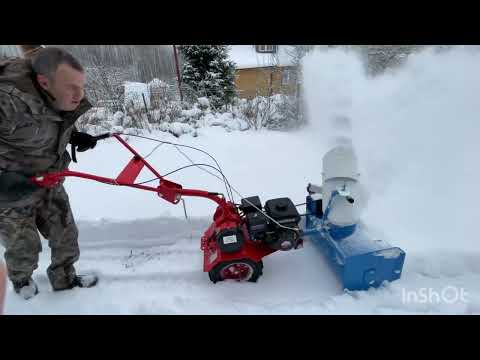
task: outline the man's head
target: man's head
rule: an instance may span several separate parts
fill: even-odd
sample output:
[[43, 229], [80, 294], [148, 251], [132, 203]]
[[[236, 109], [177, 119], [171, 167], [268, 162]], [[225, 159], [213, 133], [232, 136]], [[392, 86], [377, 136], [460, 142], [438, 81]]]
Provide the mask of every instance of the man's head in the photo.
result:
[[32, 59], [32, 67], [36, 74], [37, 80], [40, 86], [51, 94], [55, 98], [54, 105], [58, 111], [72, 111], [76, 109], [84, 96], [84, 90], [86, 79], [83, 67], [80, 64], [74, 57], [63, 49], [52, 47], [47, 47], [39, 51]]

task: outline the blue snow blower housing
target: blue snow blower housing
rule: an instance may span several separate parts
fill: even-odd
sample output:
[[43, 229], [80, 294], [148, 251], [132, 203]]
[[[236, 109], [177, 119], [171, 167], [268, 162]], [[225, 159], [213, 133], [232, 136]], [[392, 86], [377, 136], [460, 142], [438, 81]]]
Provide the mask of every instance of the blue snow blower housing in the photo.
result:
[[352, 291], [361, 290], [366, 290], [371, 287], [377, 288], [386, 281], [391, 282], [400, 279], [406, 253], [401, 249], [390, 245], [383, 240], [373, 239], [359, 219], [359, 214], [363, 205], [363, 193], [358, 181], [356, 158], [352, 148], [343, 146], [339, 146], [327, 153], [323, 160], [323, 182], [322, 187], [310, 184], [307, 189], [309, 194], [306, 199], [307, 214], [303, 224], [303, 237], [310, 239], [326, 258], [330, 266], [339, 278], [344, 288]]

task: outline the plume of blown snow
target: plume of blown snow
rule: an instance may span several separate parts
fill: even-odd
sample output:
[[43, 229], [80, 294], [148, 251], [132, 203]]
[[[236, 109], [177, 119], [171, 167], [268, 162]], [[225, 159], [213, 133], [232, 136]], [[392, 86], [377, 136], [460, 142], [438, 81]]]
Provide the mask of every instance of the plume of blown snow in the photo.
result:
[[410, 55], [403, 66], [375, 77], [368, 76], [362, 60], [357, 53], [340, 49], [317, 51], [304, 58], [304, 84], [311, 134], [317, 140], [322, 151], [345, 142], [352, 144], [359, 158], [362, 174], [360, 179], [369, 192], [369, 202], [364, 214], [364, 221], [382, 230], [389, 240], [406, 248], [451, 248], [475, 251], [479, 249], [476, 224], [480, 216], [480, 196], [477, 185], [480, 174], [478, 159], [480, 152], [480, 100], [480, 53], [475, 48], [466, 46], [439, 52], [432, 48]]

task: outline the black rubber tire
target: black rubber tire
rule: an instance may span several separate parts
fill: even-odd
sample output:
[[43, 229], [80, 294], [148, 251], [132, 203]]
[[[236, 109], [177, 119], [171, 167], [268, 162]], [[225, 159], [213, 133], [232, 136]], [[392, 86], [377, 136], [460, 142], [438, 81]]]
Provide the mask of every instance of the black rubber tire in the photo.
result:
[[208, 273], [210, 280], [214, 283], [226, 280], [221, 277], [221, 272], [225, 267], [235, 263], [244, 263], [250, 266], [253, 270], [252, 274], [248, 280], [248, 282], [256, 282], [263, 273], [263, 264], [262, 260], [257, 263], [249, 259], [240, 259], [238, 260], [222, 262], [218, 264]]

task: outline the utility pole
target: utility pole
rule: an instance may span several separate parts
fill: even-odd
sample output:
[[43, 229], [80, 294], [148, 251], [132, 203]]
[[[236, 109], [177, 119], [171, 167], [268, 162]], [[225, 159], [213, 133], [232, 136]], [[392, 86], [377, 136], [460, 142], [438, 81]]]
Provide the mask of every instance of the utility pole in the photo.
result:
[[176, 45], [173, 45], [173, 49], [175, 62], [176, 68], [177, 79], [179, 91], [181, 101], [183, 102], [183, 96], [181, 86], [181, 80], [179, 67], [178, 58], [177, 54]]

